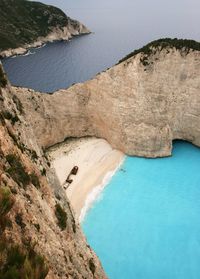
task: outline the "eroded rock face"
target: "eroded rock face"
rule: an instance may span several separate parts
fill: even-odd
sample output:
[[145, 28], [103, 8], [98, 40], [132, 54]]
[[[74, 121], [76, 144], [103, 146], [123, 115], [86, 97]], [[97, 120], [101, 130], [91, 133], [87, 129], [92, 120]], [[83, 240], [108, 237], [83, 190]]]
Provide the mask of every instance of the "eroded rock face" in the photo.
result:
[[[25, 120], [24, 115], [25, 104], [21, 103], [12, 90], [7, 82], [0, 85], [0, 190], [5, 188], [9, 190], [14, 204], [8, 214], [10, 225], [2, 232], [2, 221], [0, 225], [0, 243], [5, 242], [6, 246], [13, 245], [18, 245], [26, 250], [26, 245], [33, 246], [36, 252], [43, 256], [48, 267], [48, 272], [47, 279], [81, 279], [85, 278], [90, 279], [104, 279], [106, 276], [97, 257], [88, 245], [66, 197], [66, 193], [57, 180], [55, 175], [49, 167], [48, 162], [44, 154], [35, 137], [34, 128]], [[55, 212], [56, 204], [59, 204], [66, 213], [66, 222], [65, 227], [61, 229], [58, 223]], [[1, 256], [1, 273], [2, 265], [6, 259]], [[14, 159], [14, 164], [9, 163]], [[40, 278], [45, 278], [42, 274]], [[2, 210], [0, 216], [2, 219]], [[5, 78], [2, 74], [1, 77]]]
[[170, 156], [172, 147], [172, 140], [177, 139], [187, 140], [200, 147], [200, 51], [191, 51], [185, 53], [174, 48], [165, 48], [157, 51], [149, 56], [148, 61], [144, 66], [141, 61], [143, 56], [142, 52], [82, 84], [78, 84], [66, 90], [60, 90], [51, 95], [37, 93], [32, 90], [18, 88], [14, 89], [24, 106], [27, 119], [31, 124], [40, 145], [46, 147], [62, 141], [67, 137], [95, 136], [106, 139], [113, 147], [122, 151], [129, 155], [151, 157]]

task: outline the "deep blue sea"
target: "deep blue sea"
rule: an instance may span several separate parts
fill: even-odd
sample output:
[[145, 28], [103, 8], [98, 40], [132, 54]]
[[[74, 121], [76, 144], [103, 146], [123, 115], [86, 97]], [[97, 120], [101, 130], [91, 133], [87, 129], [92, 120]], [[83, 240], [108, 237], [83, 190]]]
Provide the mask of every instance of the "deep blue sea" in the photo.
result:
[[200, 8], [200, 0], [153, 0], [149, 1], [145, 0], [83, 0], [42, 0], [42, 2], [55, 5], [61, 8], [70, 16], [83, 22], [94, 34], [75, 38], [69, 42], [62, 42], [49, 44], [44, 48], [30, 51], [34, 54], [27, 56], [23, 56], [4, 60], [3, 63], [6, 71], [12, 84], [32, 88], [44, 92], [52, 92], [60, 88], [65, 88], [74, 83], [84, 81], [91, 78], [97, 73], [113, 65], [126, 55], [135, 49], [141, 47], [150, 41], [164, 37], [173, 37], [194, 39], [200, 41], [200, 18], [199, 14]]
[[110, 279], [200, 279], [200, 149], [186, 142], [175, 142], [172, 157], [159, 159], [148, 159], [133, 157], [128, 157], [121, 168], [112, 179], [92, 208], [87, 214], [83, 224], [83, 228], [88, 241], [99, 257], [107, 274]]

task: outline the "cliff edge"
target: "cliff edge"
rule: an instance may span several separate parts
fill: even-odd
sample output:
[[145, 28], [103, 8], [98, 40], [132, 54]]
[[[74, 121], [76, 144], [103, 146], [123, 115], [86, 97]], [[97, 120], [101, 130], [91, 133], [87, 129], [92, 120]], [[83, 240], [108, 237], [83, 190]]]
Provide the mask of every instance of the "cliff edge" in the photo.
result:
[[67, 89], [60, 90], [51, 95], [38, 93], [31, 90], [18, 88], [14, 89], [24, 106], [27, 120], [32, 126], [39, 144], [45, 148], [61, 141], [68, 137], [94, 136], [105, 139], [115, 148], [120, 150], [129, 155], [149, 157], [159, 157], [172, 155], [172, 141], [176, 139], [186, 140], [200, 147], [200, 43], [186, 40], [168, 39], [163, 39], [152, 43], [122, 60], [119, 64], [98, 75], [93, 79], [81, 84], [77, 84]]
[[14, 93], [0, 65], [0, 278], [3, 279], [67, 279], [85, 279], [104, 279], [106, 276], [97, 257], [86, 242], [85, 238], [78, 223], [74, 217], [73, 211], [66, 197], [65, 191], [60, 185], [53, 171], [49, 169], [50, 164], [43, 151], [38, 144], [34, 134], [33, 128], [25, 119], [25, 108], [21, 101]]
[[98, 259], [87, 244], [74, 215], [65, 193], [56, 178], [43, 151], [47, 147], [63, 141], [68, 137], [74, 137], [93, 136], [106, 139], [114, 147], [130, 155], [149, 157], [159, 157], [171, 155], [173, 139], [181, 139], [189, 141], [200, 147], [200, 59], [199, 42], [165, 39], [152, 43], [122, 60], [119, 64], [98, 75], [93, 79], [81, 84], [77, 84], [67, 89], [60, 90], [51, 95], [39, 93], [29, 89], [17, 87], [11, 87], [0, 65], [0, 216], [0, 244], [1, 248], [0, 267], [0, 278], [28, 278], [32, 279], [55, 278], [92, 278], [106, 278]]
[[38, 47], [47, 42], [51, 42], [57, 40], [67, 40], [75, 35], [86, 34], [91, 32], [81, 23], [66, 16], [64, 12], [57, 8], [52, 6], [43, 4], [38, 2], [34, 2], [25, 0], [0, 0], [0, 23], [1, 21], [0, 30], [0, 57], [6, 57], [25, 53], [30, 47]]

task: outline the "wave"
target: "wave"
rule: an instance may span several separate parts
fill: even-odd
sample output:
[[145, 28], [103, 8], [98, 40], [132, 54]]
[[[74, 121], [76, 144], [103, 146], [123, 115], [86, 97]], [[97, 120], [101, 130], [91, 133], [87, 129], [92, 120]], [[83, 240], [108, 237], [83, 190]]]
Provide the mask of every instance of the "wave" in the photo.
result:
[[42, 44], [41, 46], [35, 47], [35, 49], [39, 49], [45, 47], [46, 45], [46, 43]]
[[15, 58], [21, 56], [27, 56], [35, 54], [37, 52], [31, 52], [29, 49], [26, 53], [22, 54], [18, 54], [11, 56], [11, 58]]
[[110, 171], [105, 175], [101, 184], [96, 186], [88, 195], [86, 199], [85, 203], [81, 211], [79, 218], [79, 222], [81, 223], [83, 222], [86, 215], [89, 209], [91, 208], [95, 201], [99, 200], [101, 196], [101, 194], [103, 190], [108, 184], [111, 180], [114, 175], [119, 169], [123, 163], [125, 159], [125, 156], [120, 162], [118, 166], [112, 171]]
[[24, 54], [21, 56], [27, 56], [35, 54], [35, 52], [32, 52], [29, 50]]

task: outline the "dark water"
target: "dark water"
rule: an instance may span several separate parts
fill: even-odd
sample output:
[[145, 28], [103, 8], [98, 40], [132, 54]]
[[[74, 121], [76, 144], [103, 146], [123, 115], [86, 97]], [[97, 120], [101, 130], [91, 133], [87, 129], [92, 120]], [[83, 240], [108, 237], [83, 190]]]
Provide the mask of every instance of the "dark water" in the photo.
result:
[[78, 19], [88, 26], [88, 27], [94, 34], [75, 38], [69, 42], [60, 42], [49, 44], [45, 47], [41, 49], [33, 50], [34, 55], [17, 57], [4, 60], [3, 63], [11, 82], [15, 85], [19, 85], [46, 92], [51, 92], [60, 88], [65, 88], [76, 82], [80, 82], [88, 79], [92, 77], [97, 73], [111, 66], [128, 53], [152, 40], [164, 37], [190, 38], [199, 41], [200, 37], [200, 30], [199, 32], [200, 20], [199, 14], [200, 8], [200, 4], [199, 0], [182, 0], [170, 1], [154, 0], [150, 1], [142, 0], [129, 0], [107, 1], [87, 0], [83, 1], [79, 0], [75, 1], [69, 0], [44, 0], [43, 2], [56, 5], [60, 7], [69, 15], [74, 18]]

